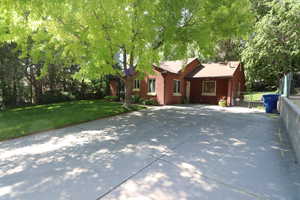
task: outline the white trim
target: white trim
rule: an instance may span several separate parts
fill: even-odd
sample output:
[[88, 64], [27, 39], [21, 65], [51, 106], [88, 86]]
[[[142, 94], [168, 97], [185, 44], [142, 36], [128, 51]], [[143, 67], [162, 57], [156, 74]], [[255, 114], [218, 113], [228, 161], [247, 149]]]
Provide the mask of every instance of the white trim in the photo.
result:
[[[173, 94], [180, 94], [181, 97], [181, 84], [182, 84], [180, 79], [173, 79], [173, 90]], [[176, 90], [178, 89], [178, 91], [176, 91], [174, 91], [174, 87], [175, 86], [176, 88]], [[180, 84], [178, 85], [177, 85], [178, 82]], [[177, 88], [177, 86], [179, 86], [179, 88]], [[173, 96], [177, 96], [179, 95], [175, 95]], [[175, 85], [174, 85], [174, 83], [175, 83]]]
[[[157, 95], [156, 94], [156, 78], [148, 78], [147, 85], [147, 89], [148, 93], [146, 94], [149, 94], [153, 96], [155, 96], [153, 94]], [[154, 82], [154, 89], [153, 87], [154, 91], [153, 92], [149, 91], [150, 83], [151, 80], [155, 81]]]
[[135, 92], [139, 92], [141, 90], [138, 88], [134, 88], [133, 91]]
[[182, 94], [180, 93], [173, 93], [173, 96], [182, 96]]
[[216, 93], [202, 93], [202, 96], [216, 96]]
[[[216, 96], [216, 87], [217, 83], [216, 80], [203, 80], [202, 82], [202, 96]], [[214, 82], [215, 86], [215, 92], [213, 93], [204, 93], [203, 90], [204, 92], [204, 88], [205, 82]]]
[[148, 96], [156, 96], [158, 94], [154, 93], [147, 93]]
[[[140, 89], [141, 81], [139, 79], [135, 79], [133, 85], [134, 83], [133, 87], [133, 91], [140, 91]], [[138, 86], [140, 87], [136, 87], [136, 82], [138, 82]]]

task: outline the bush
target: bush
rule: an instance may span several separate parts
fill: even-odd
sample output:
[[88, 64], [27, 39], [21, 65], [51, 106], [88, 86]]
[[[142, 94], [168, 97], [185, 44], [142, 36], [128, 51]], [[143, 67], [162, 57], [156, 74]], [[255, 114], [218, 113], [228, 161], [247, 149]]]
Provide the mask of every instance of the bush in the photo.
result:
[[41, 99], [41, 103], [44, 104], [46, 104], [62, 102], [70, 101], [75, 99], [76, 98], [72, 95], [66, 92], [54, 91], [47, 91], [42, 95]]
[[115, 101], [119, 101], [119, 97], [117, 96], [106, 96], [103, 98], [107, 101], [112, 101], [110, 102], [114, 101], [117, 102]]
[[182, 101], [182, 104], [189, 104], [190, 102], [185, 96]]
[[147, 99], [143, 101], [143, 104], [146, 105], [159, 105], [157, 101], [153, 99]]
[[225, 100], [221, 100], [218, 102], [219, 106], [224, 107], [228, 106], [227, 105], [227, 102]]
[[247, 90], [251, 91], [260, 92], [268, 91], [272, 91], [276, 90], [277, 86], [276, 84], [277, 84], [276, 80], [275, 79], [274, 83], [267, 83], [266, 81], [252, 82], [248, 81], [246, 84], [246, 86]]
[[138, 95], [132, 95], [132, 103], [139, 104], [143, 102], [143, 99]]
[[227, 105], [226, 97], [222, 97], [219, 101], [219, 103], [218, 101], [219, 106], [224, 107], [228, 106]]

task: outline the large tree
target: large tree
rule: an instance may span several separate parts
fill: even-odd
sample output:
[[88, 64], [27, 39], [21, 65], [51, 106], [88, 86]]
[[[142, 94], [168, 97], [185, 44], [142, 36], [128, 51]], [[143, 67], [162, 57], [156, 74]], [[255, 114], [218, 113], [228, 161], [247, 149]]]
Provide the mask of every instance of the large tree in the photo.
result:
[[[251, 19], [249, 12], [249, 5], [247, 0], [217, 0], [213, 1], [207, 0], [196, 1], [192, 0], [157, 0], [153, 1], [147, 0], [72, 0], [52, 1], [36, 0], [22, 1], [6, 0], [4, 4], [6, 11], [15, 18], [10, 27], [12, 34], [19, 43], [26, 47], [27, 37], [32, 36], [35, 45], [29, 52], [33, 58], [46, 57], [46, 64], [54, 64], [58, 56], [62, 60], [66, 59], [68, 63], [78, 64], [81, 69], [77, 77], [97, 78], [107, 74], [117, 74], [124, 82], [126, 87], [125, 104], [130, 104], [132, 83], [137, 73], [152, 73], [152, 63], [156, 63], [165, 58], [186, 58], [191, 49], [200, 50], [202, 54], [211, 53], [216, 41], [234, 36], [244, 35], [248, 30]], [[22, 52], [27, 52], [24, 47]], [[61, 53], [56, 54], [57, 50]]]
[[251, 9], [255, 16], [257, 21], [258, 21], [264, 16], [271, 10], [271, 4], [269, 4], [275, 0], [250, 0], [251, 4]]
[[300, 2], [296, 0], [285, 0], [281, 1], [276, 1], [266, 4], [271, 10], [256, 23], [253, 35], [249, 40], [242, 54], [243, 60], [247, 67], [247, 74], [250, 82], [261, 81], [269, 83], [278, 85], [279, 79], [286, 73], [300, 70], [300, 63], [299, 65], [300, 57]]
[[23, 68], [18, 58], [18, 52], [14, 51], [15, 44], [11, 44], [5, 43], [4, 44], [0, 44], [0, 105], [7, 106], [19, 104], [20, 100], [18, 97], [20, 96], [19, 94], [23, 92], [24, 88], [23, 86], [22, 88], [22, 78], [24, 77], [24, 73]]

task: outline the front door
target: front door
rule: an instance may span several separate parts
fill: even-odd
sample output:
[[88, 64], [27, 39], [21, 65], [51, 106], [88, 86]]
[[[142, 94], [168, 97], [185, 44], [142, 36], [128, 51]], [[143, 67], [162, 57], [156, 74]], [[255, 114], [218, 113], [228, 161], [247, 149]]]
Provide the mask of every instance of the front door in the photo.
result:
[[190, 102], [190, 96], [191, 82], [189, 81], [187, 81], [186, 90], [186, 97], [188, 102]]

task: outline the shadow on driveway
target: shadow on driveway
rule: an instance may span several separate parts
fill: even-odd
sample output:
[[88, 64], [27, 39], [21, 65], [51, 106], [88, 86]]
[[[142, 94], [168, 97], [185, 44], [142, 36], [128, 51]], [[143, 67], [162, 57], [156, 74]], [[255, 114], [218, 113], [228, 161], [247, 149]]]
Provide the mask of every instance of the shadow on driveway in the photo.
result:
[[295, 163], [295, 158], [278, 117], [270, 117], [258, 111], [245, 108], [222, 108], [215, 106], [193, 105], [173, 106], [157, 107], [129, 114], [91, 122], [0, 143], [0, 200], [37, 199], [79, 200], [86, 199], [193, 199], [300, 199], [300, 168]]

